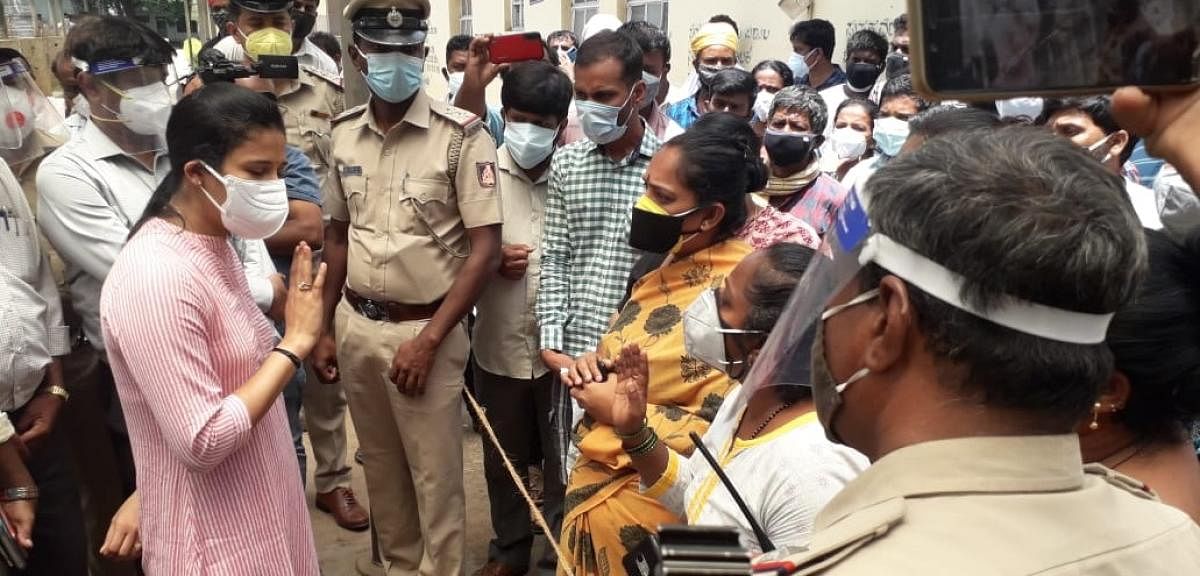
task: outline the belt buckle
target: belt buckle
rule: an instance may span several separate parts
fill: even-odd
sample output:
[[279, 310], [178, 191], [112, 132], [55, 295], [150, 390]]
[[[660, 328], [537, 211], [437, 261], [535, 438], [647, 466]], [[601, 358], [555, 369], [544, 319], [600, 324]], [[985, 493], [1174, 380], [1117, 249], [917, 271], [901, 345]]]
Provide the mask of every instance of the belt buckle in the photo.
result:
[[378, 321], [382, 319], [382, 309], [372, 300], [366, 298], [361, 307], [361, 310], [364, 316], [374, 321]]

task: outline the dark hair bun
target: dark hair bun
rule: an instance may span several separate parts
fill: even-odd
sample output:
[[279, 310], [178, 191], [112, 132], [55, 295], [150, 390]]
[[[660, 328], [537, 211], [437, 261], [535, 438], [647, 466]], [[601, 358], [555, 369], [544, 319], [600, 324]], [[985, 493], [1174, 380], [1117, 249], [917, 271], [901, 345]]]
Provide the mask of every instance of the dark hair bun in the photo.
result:
[[751, 157], [747, 159], [747, 182], [748, 186], [746, 192], [747, 194], [759, 192], [765, 188], [769, 178], [769, 173], [767, 165], [756, 152], [751, 152]]

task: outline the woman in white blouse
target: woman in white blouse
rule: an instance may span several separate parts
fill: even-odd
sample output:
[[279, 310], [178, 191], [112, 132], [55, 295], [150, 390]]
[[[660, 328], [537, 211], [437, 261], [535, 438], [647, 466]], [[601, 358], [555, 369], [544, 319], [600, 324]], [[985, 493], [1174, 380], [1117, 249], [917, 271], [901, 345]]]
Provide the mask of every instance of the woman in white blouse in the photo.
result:
[[[817, 418], [809, 388], [797, 386], [764, 387], [745, 399], [740, 385], [727, 396], [702, 441], [720, 464], [775, 548], [806, 546], [818, 511], [869, 464], [865, 457], [854, 450], [828, 441]], [[687, 456], [667, 448], [645, 424], [648, 357], [635, 344], [625, 348], [611, 367], [617, 381], [615, 398], [610, 406], [584, 406], [594, 418], [612, 423], [642, 480], [643, 492], [653, 496], [691, 525], [736, 526], [742, 543], [757, 556], [763, 549], [745, 516], [698, 450]], [[687, 354], [739, 380], [747, 373], [812, 256], [813, 250], [794, 244], [779, 244], [752, 254], [740, 263], [720, 287], [698, 299], [684, 314]]]

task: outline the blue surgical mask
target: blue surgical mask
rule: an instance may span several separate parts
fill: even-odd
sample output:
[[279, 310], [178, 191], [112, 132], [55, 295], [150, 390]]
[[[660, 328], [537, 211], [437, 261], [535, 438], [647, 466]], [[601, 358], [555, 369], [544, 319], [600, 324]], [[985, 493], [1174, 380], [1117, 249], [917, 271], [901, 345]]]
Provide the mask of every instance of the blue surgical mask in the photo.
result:
[[632, 96], [632, 88], [624, 103], [620, 106], [611, 106], [587, 100], [576, 100], [576, 106], [581, 126], [585, 135], [596, 144], [603, 145], [613, 142], [619, 139], [626, 133], [630, 119], [635, 115], [631, 113], [624, 124], [619, 124], [619, 117]]
[[367, 61], [367, 72], [363, 74], [366, 82], [372, 93], [383, 100], [392, 103], [400, 103], [412, 97], [423, 84], [424, 59], [399, 52], [388, 52], [386, 53], [369, 53], [363, 54]]
[[806, 59], [816, 50], [814, 49], [807, 54], [803, 55], [793, 52], [789, 58], [788, 64], [792, 71], [797, 82], [808, 76], [810, 70]]
[[877, 120], [873, 133], [873, 138], [876, 142], [879, 149], [883, 154], [889, 157], [895, 157], [900, 151], [910, 133], [908, 122], [892, 117], [886, 117]]
[[553, 153], [557, 137], [557, 130], [546, 128], [535, 124], [508, 122], [504, 130], [504, 143], [509, 153], [518, 166], [526, 170], [533, 168], [547, 159]]

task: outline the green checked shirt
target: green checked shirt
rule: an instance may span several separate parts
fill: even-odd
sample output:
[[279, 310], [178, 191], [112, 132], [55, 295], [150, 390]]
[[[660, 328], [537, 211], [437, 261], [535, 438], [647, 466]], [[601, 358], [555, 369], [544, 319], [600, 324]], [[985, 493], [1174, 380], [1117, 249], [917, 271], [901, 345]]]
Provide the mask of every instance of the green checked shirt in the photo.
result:
[[541, 348], [560, 351], [575, 358], [593, 350], [624, 295], [628, 276], [635, 260], [634, 250], [628, 244], [632, 207], [645, 189], [643, 177], [651, 158], [663, 145], [648, 127], [637, 151], [621, 162], [613, 162], [591, 140], [583, 140], [566, 146], [556, 152], [551, 164], [541, 256], [541, 281], [536, 306]]

